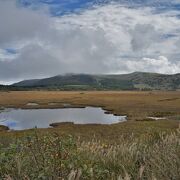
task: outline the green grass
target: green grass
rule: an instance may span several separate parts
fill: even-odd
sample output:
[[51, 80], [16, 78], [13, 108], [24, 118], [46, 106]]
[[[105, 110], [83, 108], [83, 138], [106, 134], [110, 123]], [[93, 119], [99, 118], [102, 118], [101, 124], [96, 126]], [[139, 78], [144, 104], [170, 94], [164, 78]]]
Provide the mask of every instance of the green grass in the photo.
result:
[[156, 179], [161, 179], [166, 180], [173, 179], [175, 180], [179, 178], [180, 163], [179, 158], [180, 160], [180, 130], [178, 130], [169, 134], [165, 133], [155, 133], [149, 136], [142, 136], [138, 138], [132, 134], [129, 134], [129, 138], [119, 137], [119, 141], [114, 144], [104, 142], [95, 137], [93, 139], [85, 141], [80, 138], [73, 138], [73, 136], [62, 136], [56, 133], [41, 134], [37, 129], [30, 133], [25, 133], [23, 137], [17, 138], [1, 138], [0, 153], [0, 175], [1, 179], [48, 179], [67, 179], [71, 180], [86, 179], [110, 179], [114, 180], [119, 179], [123, 179], [127, 180], [132, 179], [149, 179], [147, 180]]

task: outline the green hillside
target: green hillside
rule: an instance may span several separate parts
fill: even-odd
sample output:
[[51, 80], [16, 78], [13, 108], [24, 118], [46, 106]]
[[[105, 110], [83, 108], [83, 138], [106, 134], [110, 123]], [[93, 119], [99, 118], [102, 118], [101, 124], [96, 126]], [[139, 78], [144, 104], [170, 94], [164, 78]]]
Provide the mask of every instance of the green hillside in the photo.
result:
[[136, 72], [134, 73], [129, 74], [109, 75], [96, 75], [78, 74], [74, 74], [60, 75], [48, 78], [42, 79], [25, 80], [11, 85], [11, 87], [22, 88], [46, 88], [51, 89], [74, 90], [93, 90], [91, 89], [100, 90], [176, 90], [180, 89], [180, 74], [170, 75], [160, 74], [154, 73]]

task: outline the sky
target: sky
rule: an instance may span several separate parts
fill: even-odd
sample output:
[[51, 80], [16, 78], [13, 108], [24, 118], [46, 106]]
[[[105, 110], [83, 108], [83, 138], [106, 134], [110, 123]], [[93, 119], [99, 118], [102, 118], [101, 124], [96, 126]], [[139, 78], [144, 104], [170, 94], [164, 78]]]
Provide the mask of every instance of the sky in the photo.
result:
[[48, 77], [60, 74], [71, 73], [100, 74], [120, 74], [129, 73], [137, 71], [171, 74], [180, 73], [180, 0], [0, 0], [0, 84], [9, 84], [16, 81], [27, 79]]

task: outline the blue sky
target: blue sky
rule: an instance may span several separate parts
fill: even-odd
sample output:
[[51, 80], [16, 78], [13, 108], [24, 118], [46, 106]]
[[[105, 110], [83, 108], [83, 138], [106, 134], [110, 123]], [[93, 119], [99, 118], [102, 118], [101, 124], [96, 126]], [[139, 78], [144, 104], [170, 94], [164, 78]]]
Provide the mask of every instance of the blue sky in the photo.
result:
[[52, 15], [58, 15], [56, 16], [63, 15], [69, 13], [77, 12], [83, 9], [91, 7], [94, 2], [91, 0], [68, 0], [70, 1], [64, 0], [38, 0], [34, 1], [28, 0], [20, 0], [19, 3], [24, 6], [26, 7], [37, 8], [41, 8], [42, 5], [47, 5], [49, 8]]
[[42, 5], [46, 5], [49, 6], [50, 9], [52, 14], [55, 15], [63, 15], [67, 13], [71, 13], [80, 11], [84, 9], [91, 8], [92, 8], [93, 5], [106, 5], [110, 3], [118, 3], [124, 5], [126, 5], [132, 8], [139, 7], [153, 7], [158, 10], [180, 10], [180, 1], [176, 0], [130, 0], [19, 0], [19, 3], [24, 6], [29, 7], [38, 8], [42, 6]]
[[47, 77], [59, 74], [70, 73], [128, 73], [136, 71], [144, 71], [171, 74], [180, 73], [180, 0], [98, 0], [0, 0], [0, 24], [2, 24], [0, 31], [0, 83], [6, 83], [23, 79]]

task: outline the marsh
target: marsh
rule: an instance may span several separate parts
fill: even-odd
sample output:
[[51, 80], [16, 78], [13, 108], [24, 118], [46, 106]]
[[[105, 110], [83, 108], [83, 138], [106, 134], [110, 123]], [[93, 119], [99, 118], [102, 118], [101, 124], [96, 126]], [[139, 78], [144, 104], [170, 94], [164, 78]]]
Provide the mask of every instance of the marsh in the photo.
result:
[[124, 121], [126, 120], [126, 116], [116, 116], [112, 114], [106, 114], [105, 111], [100, 108], [91, 107], [88, 107], [84, 108], [75, 108], [53, 109], [25, 109], [27, 110], [19, 109], [5, 109], [7, 110], [1, 112], [0, 115], [0, 124], [3, 125], [7, 126], [11, 129], [17, 130], [21, 130], [33, 128], [35, 127], [40, 128], [48, 128], [49, 124], [61, 122], [72, 122], [76, 124], [112, 124]]

